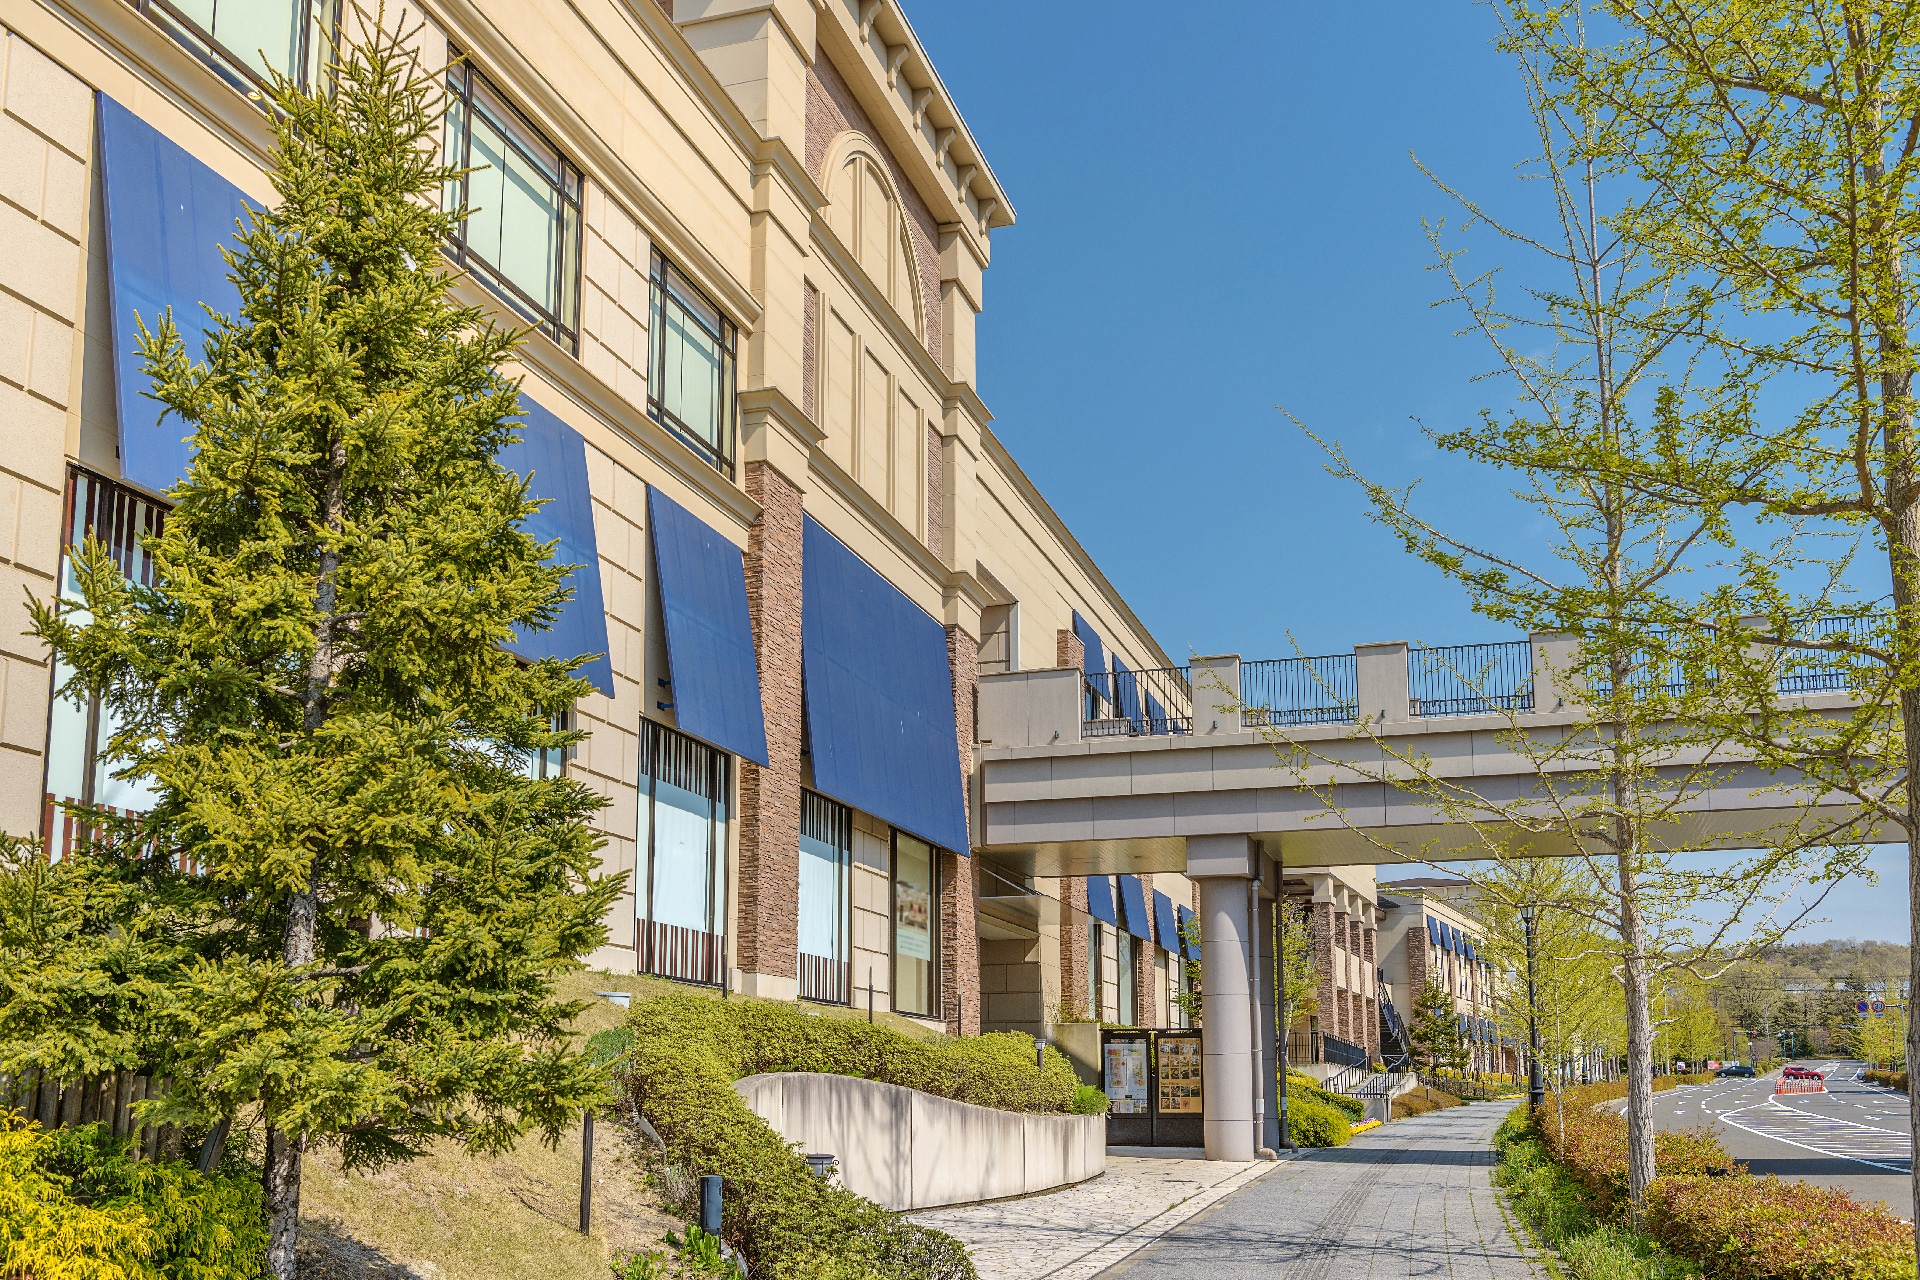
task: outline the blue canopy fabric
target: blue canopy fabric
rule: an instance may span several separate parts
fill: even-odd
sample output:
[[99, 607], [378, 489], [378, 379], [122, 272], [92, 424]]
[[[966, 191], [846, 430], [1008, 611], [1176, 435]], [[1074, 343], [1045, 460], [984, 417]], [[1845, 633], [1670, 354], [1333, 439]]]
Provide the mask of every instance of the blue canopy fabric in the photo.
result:
[[1083, 642], [1083, 673], [1090, 678], [1106, 676], [1107, 670], [1107, 661], [1100, 636], [1075, 610], [1072, 614], [1072, 627], [1074, 634]]
[[1178, 919], [1178, 928], [1184, 954], [1187, 960], [1200, 961], [1202, 950], [1200, 942], [1197, 938], [1188, 939], [1189, 924], [1194, 918], [1194, 912], [1183, 905], [1176, 908]]
[[1430, 942], [1436, 946], [1441, 945], [1441, 936], [1439, 930], [1439, 923], [1433, 916], [1427, 916], [1426, 921]]
[[170, 306], [189, 360], [201, 360], [206, 337], [215, 328], [207, 312], [237, 314], [242, 301], [220, 248], [233, 240], [250, 207], [239, 189], [103, 92], [96, 95], [100, 168], [104, 198], [113, 364], [122, 474], [128, 481], [156, 493], [167, 493], [186, 473], [191, 456], [187, 427], [176, 416], [161, 424], [162, 406], [147, 394], [151, 385], [136, 348], [141, 321], [153, 332]]
[[1147, 909], [1144, 885], [1137, 875], [1122, 874], [1117, 877], [1124, 926], [1128, 933], [1142, 940], [1152, 941], [1152, 931]]
[[1090, 876], [1086, 878], [1088, 901], [1088, 914], [1098, 920], [1118, 926], [1115, 897], [1111, 878], [1107, 876]]
[[803, 668], [807, 725], [816, 789], [954, 853], [970, 855], [952, 681], [945, 628], [808, 515], [803, 518]]
[[1164, 950], [1175, 952], [1179, 951], [1180, 943], [1177, 921], [1172, 901], [1168, 895], [1155, 889], [1152, 893], [1152, 906], [1154, 915], [1155, 941]]
[[[235, 316], [242, 302], [220, 248], [233, 242], [251, 207], [240, 190], [110, 96], [95, 95], [105, 213], [112, 355], [122, 474], [127, 481], [161, 495], [186, 476], [191, 457], [188, 428], [175, 417], [161, 424], [162, 407], [147, 395], [150, 384], [136, 348], [141, 322], [152, 332], [170, 307], [188, 356], [198, 361], [215, 326], [207, 311]], [[596, 655], [581, 671], [606, 696], [613, 692], [583, 442], [572, 430], [523, 395], [523, 440], [502, 450], [497, 461], [519, 475], [533, 474], [530, 496], [549, 500], [524, 526], [541, 542], [559, 540], [555, 560], [579, 566], [569, 582], [575, 594], [548, 631], [522, 630], [508, 649], [530, 659]]]
[[1138, 679], [1116, 653], [1112, 659], [1114, 700], [1119, 715], [1130, 721], [1136, 734], [1146, 732], [1142, 714]]
[[576, 566], [566, 581], [574, 593], [547, 630], [519, 629], [507, 649], [533, 662], [547, 657], [565, 661], [581, 655], [594, 655], [579, 671], [605, 696], [614, 696], [604, 607], [583, 439], [570, 427], [523, 393], [520, 398], [522, 422], [518, 429], [519, 440], [502, 448], [495, 458], [502, 467], [529, 479], [529, 497], [543, 500], [543, 505], [523, 522], [523, 530], [540, 542], [557, 542], [552, 562]]
[[682, 731], [765, 767], [769, 761], [757, 663], [740, 549], [656, 488], [649, 487], [649, 520], [664, 621], [676, 724]]

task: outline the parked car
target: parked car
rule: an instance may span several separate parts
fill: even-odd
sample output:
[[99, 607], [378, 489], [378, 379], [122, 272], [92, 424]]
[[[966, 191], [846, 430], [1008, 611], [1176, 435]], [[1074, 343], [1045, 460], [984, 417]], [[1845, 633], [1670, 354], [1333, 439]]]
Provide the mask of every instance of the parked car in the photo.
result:
[[1786, 1065], [1781, 1072], [1781, 1078], [1786, 1079], [1800, 1079], [1823, 1080], [1824, 1076], [1818, 1071], [1808, 1068], [1795, 1065]]
[[1756, 1074], [1752, 1066], [1741, 1064], [1732, 1064], [1721, 1068], [1715, 1073], [1716, 1077], [1723, 1078], [1735, 1077], [1742, 1078], [1752, 1078]]

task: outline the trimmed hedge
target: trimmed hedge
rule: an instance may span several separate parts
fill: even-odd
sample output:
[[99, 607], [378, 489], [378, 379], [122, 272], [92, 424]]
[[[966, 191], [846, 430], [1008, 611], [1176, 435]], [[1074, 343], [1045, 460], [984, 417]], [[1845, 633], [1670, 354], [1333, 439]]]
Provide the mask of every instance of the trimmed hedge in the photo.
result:
[[1391, 1105], [1393, 1119], [1403, 1119], [1425, 1114], [1432, 1111], [1465, 1105], [1464, 1100], [1443, 1090], [1424, 1086], [1403, 1094], [1393, 1099]]
[[1698, 1261], [1713, 1280], [1911, 1280], [1915, 1273], [1913, 1228], [1880, 1204], [1861, 1204], [1844, 1191], [1766, 1177], [1721, 1178], [1662, 1176], [1649, 1188], [1647, 1231], [1667, 1248]]
[[1909, 1090], [1909, 1073], [1903, 1070], [1899, 1072], [1869, 1068], [1863, 1074], [1867, 1081], [1889, 1089], [1905, 1092]]
[[1351, 1137], [1351, 1122], [1344, 1112], [1306, 1096], [1295, 1098], [1290, 1090], [1288, 1108], [1289, 1134], [1296, 1146], [1318, 1148], [1344, 1145]]
[[268, 1234], [260, 1185], [253, 1176], [219, 1173], [204, 1178], [184, 1161], [134, 1161], [128, 1154], [130, 1139], [116, 1139], [100, 1124], [44, 1132], [37, 1123], [20, 1124], [17, 1114], [0, 1117], [0, 1275], [45, 1280], [252, 1280], [264, 1271]]
[[[1572, 1251], [1590, 1247], [1625, 1257], [1659, 1249], [1692, 1261], [1712, 1280], [1913, 1280], [1914, 1229], [1882, 1206], [1862, 1204], [1844, 1192], [1748, 1175], [1706, 1128], [1655, 1133], [1657, 1177], [1649, 1188], [1644, 1237], [1625, 1225], [1627, 1124], [1623, 1115], [1598, 1105], [1625, 1095], [1622, 1081], [1569, 1089], [1534, 1113], [1518, 1107], [1496, 1140], [1503, 1158], [1502, 1184], [1514, 1192], [1528, 1218], [1573, 1261]], [[1655, 1078], [1656, 1091], [1712, 1078], [1703, 1076]], [[1553, 1163], [1552, 1179], [1530, 1162], [1533, 1148]], [[1577, 1204], [1551, 1190], [1554, 1177], [1575, 1189]]]
[[1359, 1099], [1323, 1089], [1310, 1078], [1290, 1071], [1287, 1077], [1289, 1099], [1306, 1099], [1322, 1107], [1330, 1108], [1344, 1114], [1350, 1122], [1358, 1122], [1364, 1117], [1364, 1104]]
[[723, 1239], [742, 1254], [756, 1280], [813, 1280], [831, 1258], [831, 1274], [902, 1280], [975, 1280], [963, 1246], [943, 1233], [920, 1227], [853, 1193], [813, 1177], [801, 1156], [747, 1107], [731, 1085], [738, 1078], [768, 1072], [797, 1071], [847, 1075], [896, 1084], [959, 1101], [1011, 1111], [1062, 1114], [1073, 1111], [1079, 1086], [1067, 1058], [1048, 1047], [1044, 1071], [1036, 1066], [1034, 1040], [1018, 1033], [920, 1040], [872, 1023], [811, 1015], [788, 1003], [738, 998], [721, 1001], [678, 992], [636, 1002], [625, 1024], [634, 1041], [618, 1072], [624, 1098], [659, 1133], [674, 1164], [694, 1173], [723, 1176]]

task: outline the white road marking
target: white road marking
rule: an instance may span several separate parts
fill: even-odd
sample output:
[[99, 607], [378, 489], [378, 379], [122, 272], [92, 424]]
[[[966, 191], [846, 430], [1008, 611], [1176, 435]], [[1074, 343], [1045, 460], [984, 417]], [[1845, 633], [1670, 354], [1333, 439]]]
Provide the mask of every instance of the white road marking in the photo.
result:
[[[1819, 1154], [1844, 1159], [1897, 1172], [1910, 1172], [1912, 1157], [1912, 1140], [1908, 1134], [1801, 1110], [1770, 1097], [1764, 1101], [1720, 1114], [1720, 1122], [1749, 1133]], [[1733, 1119], [1737, 1114], [1750, 1123]]]

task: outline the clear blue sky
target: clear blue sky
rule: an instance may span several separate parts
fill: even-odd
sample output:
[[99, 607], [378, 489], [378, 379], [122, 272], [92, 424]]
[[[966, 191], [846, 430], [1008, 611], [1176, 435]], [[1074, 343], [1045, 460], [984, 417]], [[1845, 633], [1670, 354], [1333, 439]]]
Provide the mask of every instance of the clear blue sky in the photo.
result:
[[[1467, 194], [1525, 222], [1546, 213], [1514, 172], [1534, 142], [1512, 63], [1492, 46], [1494, 14], [1469, 0], [1387, 0], [1335, 5], [1238, 0], [1197, 7], [1112, 0], [977, 0], [966, 5], [907, 0], [909, 14], [1018, 213], [1017, 226], [996, 232], [979, 337], [979, 386], [1001, 437], [1168, 652], [1278, 656], [1343, 651], [1356, 642], [1404, 639], [1443, 644], [1505, 637], [1502, 629], [1470, 613], [1459, 590], [1406, 555], [1369, 520], [1356, 492], [1323, 472], [1319, 450], [1273, 407], [1282, 403], [1320, 434], [1339, 439], [1368, 472], [1397, 485], [1421, 478], [1425, 505], [1448, 527], [1501, 546], [1522, 547], [1537, 533], [1488, 480], [1432, 453], [1414, 424], [1458, 425], [1503, 398], [1498, 386], [1471, 380], [1490, 366], [1485, 344], [1452, 335], [1458, 318], [1431, 305], [1442, 292], [1421, 220], [1458, 217], [1412, 157]], [[1904, 848], [1876, 851], [1879, 885], [1840, 885], [1805, 937], [1906, 938]], [[1474, 261], [1527, 267], [1482, 241]]]

